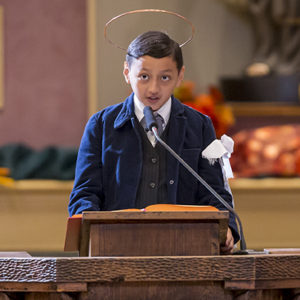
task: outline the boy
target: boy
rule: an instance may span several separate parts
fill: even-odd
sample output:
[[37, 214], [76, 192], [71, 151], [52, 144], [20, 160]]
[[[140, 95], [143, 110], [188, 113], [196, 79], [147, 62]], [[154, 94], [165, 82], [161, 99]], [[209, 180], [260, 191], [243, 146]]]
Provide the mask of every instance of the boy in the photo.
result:
[[[167, 203], [191, 205], [211, 205], [221, 209], [226, 209], [219, 202], [160, 145], [155, 143], [155, 139], [151, 132], [146, 133], [143, 127], [143, 106], [149, 106], [163, 118], [164, 128], [161, 137], [232, 206], [232, 195], [225, 190], [221, 167], [217, 162], [212, 167], [207, 160], [201, 157], [201, 152], [216, 138], [210, 118], [182, 104], [172, 96], [174, 88], [179, 86], [184, 76], [184, 69], [181, 49], [178, 44], [162, 32], [150, 31], [139, 36], [129, 45], [123, 72], [126, 82], [131, 85], [133, 92], [123, 103], [108, 107], [92, 116], [87, 125], [82, 140], [78, 154], [74, 187], [70, 197], [69, 210], [70, 215], [78, 214], [88, 210], [116, 210], [130, 208], [142, 208], [154, 203]], [[226, 244], [221, 250], [225, 253], [230, 253], [238, 236], [235, 220], [231, 215]]]

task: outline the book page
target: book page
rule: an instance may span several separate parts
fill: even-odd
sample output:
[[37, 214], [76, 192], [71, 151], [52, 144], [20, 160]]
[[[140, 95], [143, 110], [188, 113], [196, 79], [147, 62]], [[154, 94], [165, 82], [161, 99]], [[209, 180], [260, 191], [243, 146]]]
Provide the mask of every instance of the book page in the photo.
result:
[[204, 206], [190, 205], [186, 205], [166, 204], [155, 204], [153, 205], [148, 206], [143, 210], [148, 211], [219, 211], [218, 209], [212, 206]]

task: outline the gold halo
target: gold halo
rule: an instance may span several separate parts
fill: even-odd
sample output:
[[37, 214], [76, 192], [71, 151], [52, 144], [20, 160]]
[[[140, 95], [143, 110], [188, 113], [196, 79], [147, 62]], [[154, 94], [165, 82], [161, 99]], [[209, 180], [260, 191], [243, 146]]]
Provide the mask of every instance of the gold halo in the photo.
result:
[[188, 19], [181, 15], [177, 13], [170, 11], [158, 9], [141, 9], [139, 10], [135, 10], [126, 12], [114, 17], [105, 24], [104, 31], [104, 36], [107, 41], [114, 46], [122, 50], [126, 51], [128, 50], [124, 48], [113, 42], [108, 38], [107, 33], [107, 29], [110, 24], [119, 18], [131, 14], [147, 12], [162, 13], [164, 13], [176, 16], [184, 20], [191, 27], [192, 33], [190, 37], [183, 43], [178, 46], [182, 47], [188, 43], [193, 39], [195, 32], [195, 28], [191, 21], [188, 20]]

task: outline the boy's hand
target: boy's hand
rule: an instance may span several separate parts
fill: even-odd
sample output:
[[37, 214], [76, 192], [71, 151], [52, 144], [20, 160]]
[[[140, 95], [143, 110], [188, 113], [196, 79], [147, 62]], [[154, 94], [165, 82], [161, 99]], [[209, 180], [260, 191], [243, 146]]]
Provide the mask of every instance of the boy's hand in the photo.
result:
[[233, 252], [234, 244], [234, 239], [230, 228], [228, 228], [226, 241], [224, 246], [221, 246], [221, 254], [231, 254]]

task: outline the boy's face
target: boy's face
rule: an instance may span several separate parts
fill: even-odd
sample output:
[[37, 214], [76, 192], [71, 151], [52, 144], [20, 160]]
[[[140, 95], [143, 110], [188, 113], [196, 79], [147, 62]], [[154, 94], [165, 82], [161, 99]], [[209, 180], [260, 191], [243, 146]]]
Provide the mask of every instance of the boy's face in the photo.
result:
[[183, 66], [179, 73], [175, 62], [171, 57], [155, 58], [148, 56], [144, 56], [133, 60], [130, 69], [126, 61], [124, 64], [124, 70], [123, 72], [126, 82], [130, 84], [134, 93], [145, 106], [150, 106], [154, 111], [159, 109], [169, 98], [173, 92], [174, 88], [179, 86], [184, 76], [184, 68]]

